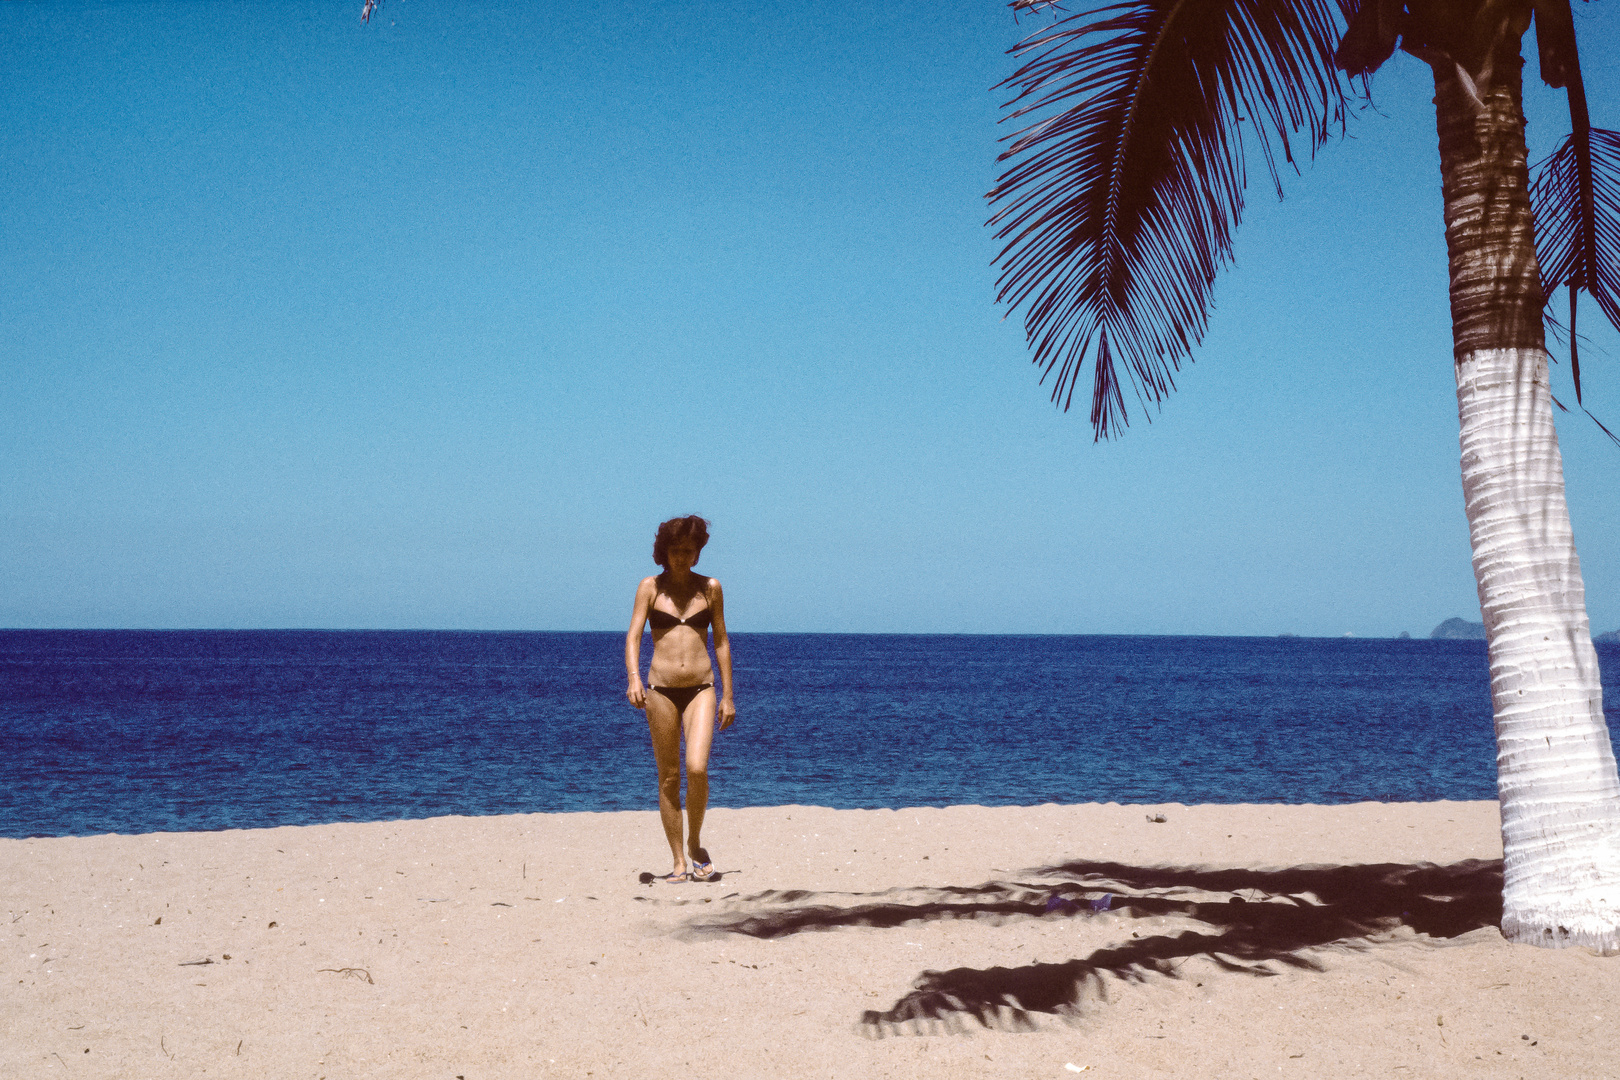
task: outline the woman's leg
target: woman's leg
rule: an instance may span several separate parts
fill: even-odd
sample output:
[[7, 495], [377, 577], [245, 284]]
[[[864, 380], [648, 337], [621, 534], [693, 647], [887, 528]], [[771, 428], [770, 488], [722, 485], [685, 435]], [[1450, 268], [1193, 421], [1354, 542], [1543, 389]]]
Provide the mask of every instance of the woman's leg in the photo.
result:
[[682, 718], [671, 701], [656, 691], [648, 690], [645, 710], [657, 767], [661, 823], [673, 856], [673, 872], [682, 874], [687, 868], [683, 845], [683, 830], [680, 788], [680, 762]]
[[695, 859], [701, 849], [701, 832], [709, 795], [708, 772], [708, 760], [714, 732], [717, 703], [715, 690], [711, 688], [701, 692], [689, 703], [682, 718], [685, 733], [686, 753], [688, 851]]

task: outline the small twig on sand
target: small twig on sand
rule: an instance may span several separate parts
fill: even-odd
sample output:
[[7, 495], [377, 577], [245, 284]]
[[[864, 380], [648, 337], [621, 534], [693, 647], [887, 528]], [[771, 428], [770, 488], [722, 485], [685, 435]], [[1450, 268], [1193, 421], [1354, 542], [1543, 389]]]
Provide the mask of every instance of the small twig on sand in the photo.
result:
[[53, 1052], [53, 1056], [57, 1056], [59, 1061], [63, 1064], [64, 1068], [66, 1067], [66, 1062], [60, 1057], [59, 1053]]
[[14, 923], [18, 921], [28, 913], [25, 910], [24, 912], [17, 914], [12, 917], [11, 922]]
[[164, 1036], [160, 1034], [160, 1048], [165, 1055], [171, 1060], [174, 1060], [174, 1055], [170, 1052], [167, 1051], [164, 1040]]
[[178, 966], [201, 966], [214, 964], [214, 961], [210, 958], [205, 958], [201, 960], [185, 962], [181, 962]]
[[318, 972], [332, 972], [363, 979], [369, 984], [374, 984], [374, 980], [367, 969], [352, 967], [339, 968], [317, 969]]

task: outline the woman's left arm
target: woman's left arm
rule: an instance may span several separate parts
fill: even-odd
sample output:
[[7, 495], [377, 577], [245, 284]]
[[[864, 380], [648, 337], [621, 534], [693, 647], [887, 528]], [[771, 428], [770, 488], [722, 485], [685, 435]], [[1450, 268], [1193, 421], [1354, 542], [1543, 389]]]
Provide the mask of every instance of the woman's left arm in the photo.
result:
[[736, 711], [734, 703], [731, 652], [724, 619], [722, 588], [718, 580], [710, 578], [708, 601], [711, 609], [715, 653], [720, 671], [722, 691], [717, 707], [717, 720], [722, 731], [735, 721]]

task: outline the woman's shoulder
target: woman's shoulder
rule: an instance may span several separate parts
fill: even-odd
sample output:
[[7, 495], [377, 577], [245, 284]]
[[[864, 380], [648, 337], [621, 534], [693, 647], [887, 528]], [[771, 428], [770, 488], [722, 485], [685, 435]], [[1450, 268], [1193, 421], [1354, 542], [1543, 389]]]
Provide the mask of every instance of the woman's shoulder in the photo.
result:
[[656, 594], [658, 587], [658, 580], [660, 575], [651, 575], [642, 579], [638, 585], [638, 596], [642, 593]]
[[706, 577], [703, 591], [707, 594], [717, 594], [721, 592], [721, 586], [719, 580], [713, 577]]

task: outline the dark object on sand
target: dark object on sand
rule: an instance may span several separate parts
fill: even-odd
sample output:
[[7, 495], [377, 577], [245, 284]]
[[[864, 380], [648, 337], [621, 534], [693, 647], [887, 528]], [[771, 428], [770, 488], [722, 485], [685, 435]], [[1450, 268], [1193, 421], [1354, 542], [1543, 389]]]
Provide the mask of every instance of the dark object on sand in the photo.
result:
[[1113, 897], [1112, 893], [1104, 893], [1099, 896], [1090, 897], [1082, 901], [1071, 899], [1054, 892], [1047, 898], [1044, 908], [1044, 914], [1056, 913], [1065, 915], [1083, 912], [1096, 913], [1110, 910]]

